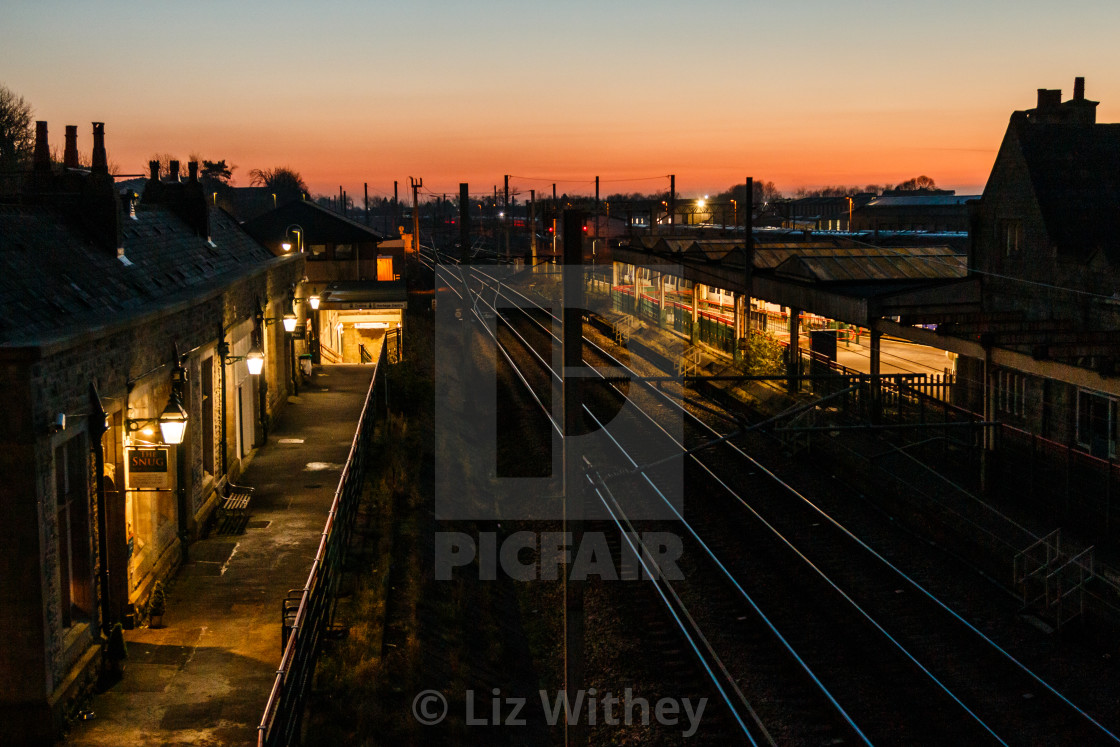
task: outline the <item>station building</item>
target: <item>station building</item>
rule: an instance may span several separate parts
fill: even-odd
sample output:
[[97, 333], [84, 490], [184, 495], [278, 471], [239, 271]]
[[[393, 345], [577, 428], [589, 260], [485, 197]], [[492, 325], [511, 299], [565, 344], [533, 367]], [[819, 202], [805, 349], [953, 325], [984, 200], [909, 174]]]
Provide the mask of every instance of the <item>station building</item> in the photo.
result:
[[[0, 205], [0, 381], [5, 392], [0, 454], [0, 637], [0, 744], [49, 743], [101, 667], [105, 637], [115, 624], [134, 625], [141, 619], [155, 581], [166, 579], [183, 560], [242, 464], [266, 438], [268, 425], [289, 395], [291, 363], [282, 318], [302, 312], [303, 255], [275, 257], [204, 197], [194, 162], [183, 179], [174, 163], [168, 176], [153, 162], [142, 200], [117, 186], [109, 172], [103, 123], [93, 123], [92, 166], [79, 168], [76, 127], [67, 127], [63, 164], [52, 164], [46, 122], [39, 122], [33, 169]], [[248, 366], [263, 356], [262, 369], [255, 375]]]

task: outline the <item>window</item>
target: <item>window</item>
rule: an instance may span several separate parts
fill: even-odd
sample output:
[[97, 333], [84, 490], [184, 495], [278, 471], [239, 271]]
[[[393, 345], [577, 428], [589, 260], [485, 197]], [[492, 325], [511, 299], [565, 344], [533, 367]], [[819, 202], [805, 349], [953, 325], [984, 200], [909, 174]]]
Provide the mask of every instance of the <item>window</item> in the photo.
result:
[[337, 260], [347, 260], [353, 258], [353, 244], [336, 244], [334, 248], [334, 258]]
[[69, 627], [78, 619], [90, 619], [93, 607], [89, 513], [90, 498], [87, 484], [89, 461], [84, 434], [80, 434], [55, 448], [54, 456], [56, 517], [59, 570], [59, 599], [63, 627]]
[[326, 244], [315, 244], [309, 246], [308, 259], [321, 260], [326, 258]]
[[1117, 428], [1117, 401], [1105, 395], [1079, 389], [1077, 405], [1077, 443], [1095, 456], [1102, 458], [1109, 458], [1116, 456]]
[[1005, 257], [1013, 257], [1019, 254], [1021, 247], [1021, 236], [1022, 232], [1021, 221], [1017, 219], [1004, 219], [999, 222], [999, 234], [998, 238], [1000, 247]]
[[391, 281], [395, 279], [393, 268], [393, 260], [392, 256], [383, 255], [379, 255], [376, 260], [377, 270], [377, 281]]

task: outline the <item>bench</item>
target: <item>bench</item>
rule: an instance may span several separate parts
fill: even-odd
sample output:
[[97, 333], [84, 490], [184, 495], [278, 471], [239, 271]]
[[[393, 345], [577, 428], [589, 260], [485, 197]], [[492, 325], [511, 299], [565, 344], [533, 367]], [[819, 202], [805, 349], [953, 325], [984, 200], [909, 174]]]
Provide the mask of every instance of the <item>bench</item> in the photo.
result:
[[242, 532], [248, 521], [249, 515], [249, 505], [254, 491], [252, 487], [226, 483], [226, 495], [221, 501], [217, 510], [217, 525], [219, 534], [230, 534]]

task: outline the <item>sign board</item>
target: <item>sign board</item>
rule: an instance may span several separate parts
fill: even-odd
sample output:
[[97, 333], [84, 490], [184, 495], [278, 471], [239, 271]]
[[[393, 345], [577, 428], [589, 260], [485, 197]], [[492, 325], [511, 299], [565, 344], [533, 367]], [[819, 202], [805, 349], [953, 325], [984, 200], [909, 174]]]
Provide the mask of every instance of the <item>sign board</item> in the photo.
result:
[[171, 470], [171, 460], [168, 448], [152, 447], [137, 448], [129, 447], [127, 451], [127, 470], [128, 488], [133, 489], [172, 489]]

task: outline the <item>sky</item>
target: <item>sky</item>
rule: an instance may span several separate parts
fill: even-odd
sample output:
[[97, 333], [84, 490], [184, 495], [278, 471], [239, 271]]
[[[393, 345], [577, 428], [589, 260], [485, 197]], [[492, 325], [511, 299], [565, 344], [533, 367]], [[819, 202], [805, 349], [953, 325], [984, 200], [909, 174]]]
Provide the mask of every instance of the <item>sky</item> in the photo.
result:
[[335, 1], [299, 2], [240, 0], [169, 2], [7, 0], [0, 16], [0, 82], [30, 102], [36, 119], [49, 121], [51, 144], [61, 150], [64, 125], [79, 124], [79, 149], [89, 151], [92, 121], [105, 121], [108, 158], [124, 173], [144, 173], [150, 156], [166, 152], [185, 160], [192, 154], [237, 165], [234, 184], [248, 187], [250, 170], [288, 166], [300, 172], [314, 193], [337, 194], [340, 187], [360, 200], [366, 182], [372, 197], [391, 196], [397, 179], [403, 200], [411, 177], [421, 178], [427, 194], [457, 194], [460, 181], [474, 193], [489, 193], [509, 173], [513, 192], [593, 194], [596, 175], [603, 193], [666, 191], [671, 173], [682, 196], [716, 193], [753, 175], [788, 194], [800, 187], [896, 183], [923, 174], [963, 195], [981, 192], [1012, 111], [1034, 107], [1037, 88], [1061, 88], [1069, 99], [1075, 76], [1086, 76], [1086, 97], [1100, 102], [1098, 122], [1120, 121], [1120, 3], [1115, 0], [889, 0], [672, 0]]

